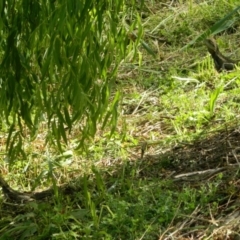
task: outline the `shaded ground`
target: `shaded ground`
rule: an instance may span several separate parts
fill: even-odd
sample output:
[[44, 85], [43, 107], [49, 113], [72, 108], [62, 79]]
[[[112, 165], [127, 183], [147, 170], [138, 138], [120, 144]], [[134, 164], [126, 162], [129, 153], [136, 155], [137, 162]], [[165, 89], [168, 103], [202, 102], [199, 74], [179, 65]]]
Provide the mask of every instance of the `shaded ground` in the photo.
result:
[[202, 209], [196, 209], [191, 216], [187, 216], [184, 221], [177, 222], [159, 239], [240, 239], [239, 230], [240, 232], [240, 206], [239, 198], [240, 182], [239, 178], [240, 154], [240, 127], [236, 128], [223, 130], [214, 134], [206, 139], [200, 140], [192, 144], [188, 144], [181, 146], [177, 146], [162, 154], [152, 156], [146, 155], [139, 166], [140, 170], [140, 176], [146, 178], [151, 178], [168, 179], [173, 181], [173, 186], [180, 190], [187, 186], [193, 188], [200, 189], [204, 187], [211, 189], [211, 184], [218, 182], [216, 190], [215, 196], [212, 202], [218, 201], [218, 209], [213, 216], [210, 209], [211, 201], [208, 208], [205, 213]]
[[[213, 133], [205, 139], [196, 141], [196, 142], [189, 144], [188, 143], [184, 144], [179, 143], [179, 145], [174, 147], [170, 150], [162, 154], [156, 155], [146, 155], [141, 163], [143, 164], [148, 161], [152, 164], [159, 164], [159, 161], [162, 162], [164, 168], [171, 170], [174, 170], [174, 175], [196, 171], [202, 171], [208, 169], [215, 169], [238, 163], [240, 164], [239, 154], [240, 150], [240, 127], [235, 129], [228, 129]], [[154, 173], [153, 172], [154, 169], [150, 169], [150, 176], [147, 171], [142, 171], [142, 173], [146, 178], [146, 176], [153, 177]]]
[[[133, 158], [128, 165], [124, 167], [126, 172], [126, 178], [133, 179], [131, 174], [132, 170], [136, 171], [134, 179], [144, 179], [166, 181], [165, 190], [172, 190], [181, 191], [187, 187], [194, 188], [199, 191], [203, 188], [209, 188], [209, 191], [214, 192], [212, 201], [208, 202], [209, 209], [202, 209], [198, 206], [191, 215], [179, 216], [172, 220], [172, 225], [161, 235], [160, 239], [239, 239], [240, 223], [239, 193], [240, 185], [239, 175], [240, 128], [237, 127], [216, 132], [206, 139], [199, 140], [191, 144], [180, 144], [161, 154], [155, 155], [145, 155], [142, 159], [138, 158]], [[20, 203], [8, 204], [7, 202], [1, 206], [1, 216], [12, 214], [16, 215], [25, 213], [30, 210], [29, 207], [24, 208], [23, 201]], [[84, 178], [80, 178], [75, 185], [61, 187], [59, 188], [64, 195], [74, 199], [78, 190], [84, 189]], [[115, 170], [111, 169], [111, 172], [116, 172], [110, 178], [107, 170], [102, 176], [108, 190], [113, 184], [112, 179], [117, 179], [121, 178], [123, 166], [119, 165]], [[54, 191], [47, 190], [40, 193], [41, 195], [45, 195], [45, 200], [41, 199], [43, 201], [49, 201]], [[93, 188], [97, 188], [96, 183], [96, 179], [92, 179]], [[211, 210], [216, 202], [214, 214]], [[113, 192], [120, 190], [117, 185]]]

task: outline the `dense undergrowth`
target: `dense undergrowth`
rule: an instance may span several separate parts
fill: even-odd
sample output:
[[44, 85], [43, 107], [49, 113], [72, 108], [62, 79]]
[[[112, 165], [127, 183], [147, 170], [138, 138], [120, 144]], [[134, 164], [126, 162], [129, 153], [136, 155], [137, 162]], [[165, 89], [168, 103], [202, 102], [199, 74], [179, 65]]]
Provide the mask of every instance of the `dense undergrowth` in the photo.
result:
[[[140, 44], [137, 59], [133, 60], [133, 56], [129, 55], [119, 69], [117, 82], [114, 87], [122, 92], [122, 99], [119, 105], [119, 117], [116, 132], [110, 137], [110, 132], [99, 130], [94, 140], [89, 141], [89, 148], [83, 153], [74, 150], [78, 133], [78, 126], [68, 136], [71, 140], [64, 153], [60, 155], [53, 149], [44, 145], [45, 141], [44, 127], [35, 142], [26, 146], [28, 157], [25, 161], [17, 162], [9, 169], [5, 160], [1, 161], [1, 173], [13, 188], [22, 191], [39, 191], [54, 184], [55, 196], [42, 201], [23, 204], [9, 202], [2, 196], [0, 203], [0, 239], [158, 239], [223, 239], [227, 236], [229, 240], [237, 234], [238, 219], [236, 203], [238, 195], [238, 147], [239, 137], [238, 128], [240, 93], [239, 87], [240, 83], [238, 68], [232, 72], [217, 73], [211, 58], [202, 41], [183, 49], [187, 44], [209, 28], [237, 6], [238, 1], [192, 1], [145, 1], [142, 20], [144, 32], [143, 39], [156, 54], [154, 59]], [[237, 21], [225, 31], [215, 36], [222, 51], [234, 58], [240, 57], [238, 42], [239, 36], [239, 25]], [[77, 185], [79, 190], [63, 196], [56, 186], [64, 183]], [[228, 222], [224, 217], [229, 216]]]

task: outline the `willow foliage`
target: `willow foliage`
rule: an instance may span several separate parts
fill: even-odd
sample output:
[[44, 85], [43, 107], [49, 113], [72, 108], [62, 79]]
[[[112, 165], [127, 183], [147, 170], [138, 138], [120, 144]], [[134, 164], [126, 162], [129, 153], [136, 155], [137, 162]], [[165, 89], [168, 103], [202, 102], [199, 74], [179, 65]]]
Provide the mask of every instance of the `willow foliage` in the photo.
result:
[[0, 84], [0, 112], [2, 121], [6, 121], [9, 127], [7, 145], [9, 156], [13, 159], [20, 153], [25, 154], [22, 150], [22, 144], [24, 140], [23, 131], [26, 126], [32, 139], [36, 135], [41, 121], [47, 120], [49, 133], [56, 141], [60, 148], [62, 139], [67, 142], [65, 128], [71, 129], [74, 124], [80, 121], [82, 136], [80, 140], [81, 145], [86, 137], [95, 135], [97, 121], [102, 121], [104, 126], [109, 120], [113, 124], [116, 114], [117, 96], [109, 108], [109, 90], [110, 82], [113, 78], [119, 63], [122, 59], [126, 50], [126, 32], [124, 26], [120, 24], [124, 10], [124, 0], [55, 0], [9, 0], [0, 2], [0, 28], [1, 32], [0, 47], [1, 67]]

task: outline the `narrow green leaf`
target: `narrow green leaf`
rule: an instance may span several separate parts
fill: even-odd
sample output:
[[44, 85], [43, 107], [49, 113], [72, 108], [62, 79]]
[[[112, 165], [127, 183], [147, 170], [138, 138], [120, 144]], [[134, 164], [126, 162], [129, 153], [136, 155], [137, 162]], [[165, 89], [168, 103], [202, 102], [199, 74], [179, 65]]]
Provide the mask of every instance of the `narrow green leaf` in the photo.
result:
[[229, 20], [240, 8], [240, 6], [239, 6], [234, 9], [234, 10], [229, 13], [223, 18], [217, 22], [210, 28], [200, 35], [193, 40], [181, 49], [182, 50], [186, 49], [187, 48], [197, 42], [199, 42], [203, 40], [209, 36], [210, 34], [214, 35], [218, 33], [227, 29], [237, 21], [237, 19]]

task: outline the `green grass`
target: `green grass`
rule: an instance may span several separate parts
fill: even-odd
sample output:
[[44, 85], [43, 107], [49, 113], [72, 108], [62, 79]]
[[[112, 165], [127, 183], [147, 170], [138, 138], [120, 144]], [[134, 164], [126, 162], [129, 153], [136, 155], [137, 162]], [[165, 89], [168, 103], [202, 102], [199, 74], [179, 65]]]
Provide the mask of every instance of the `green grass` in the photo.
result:
[[[222, 138], [217, 139], [218, 134], [238, 127], [240, 82], [238, 68], [230, 73], [218, 73], [214, 70], [212, 61], [203, 43], [197, 43], [186, 50], [181, 49], [238, 5], [238, 1], [202, 1], [198, 4], [191, 0], [170, 5], [170, 1], [147, 1], [144, 11], [149, 15], [143, 20], [144, 40], [158, 54], [155, 60], [139, 45], [138, 50], [139, 59], [132, 60], [133, 52], [119, 69], [118, 80], [115, 87], [121, 90], [122, 98], [119, 108], [119, 117], [116, 131], [110, 139], [110, 130], [104, 131], [99, 129], [95, 139], [89, 141], [89, 147], [84, 153], [73, 149], [77, 145], [78, 125], [69, 136], [70, 142], [65, 148], [65, 154], [61, 155], [53, 147], [45, 146], [44, 126], [34, 142], [26, 145], [27, 159], [15, 163], [9, 172], [7, 159], [1, 161], [1, 174], [14, 189], [22, 191], [41, 190], [47, 188], [53, 184], [58, 185], [68, 182], [82, 189], [64, 196], [55, 189], [55, 196], [45, 201], [19, 204], [5, 202], [4, 196], [0, 200], [0, 239], [150, 239], [179, 239], [183, 236], [201, 236], [205, 234], [211, 239], [221, 225], [217, 225], [219, 216], [228, 214], [226, 206], [227, 202], [231, 203], [230, 211], [234, 213], [235, 209], [233, 202], [238, 195], [237, 184], [238, 172], [231, 173], [233, 178], [229, 178], [229, 173], [224, 171], [198, 181], [192, 181], [187, 178], [177, 182], [174, 176], [185, 173], [217, 168], [222, 160], [217, 155], [214, 163], [209, 160], [210, 154], [203, 148], [199, 150], [197, 146], [203, 146], [206, 140], [212, 146], [209, 151], [217, 147]], [[239, 37], [237, 31], [231, 34], [226, 31], [216, 37], [223, 52], [240, 56], [237, 44]], [[141, 142], [148, 142], [144, 157], [140, 160]], [[237, 139], [229, 144], [237, 151]], [[227, 228], [236, 231], [236, 225], [232, 224]], [[205, 157], [205, 161], [196, 157], [202, 153]], [[3, 153], [5, 141], [3, 139], [1, 149]], [[167, 237], [173, 234], [173, 238]], [[6, 136], [2, 134], [2, 139]]]

